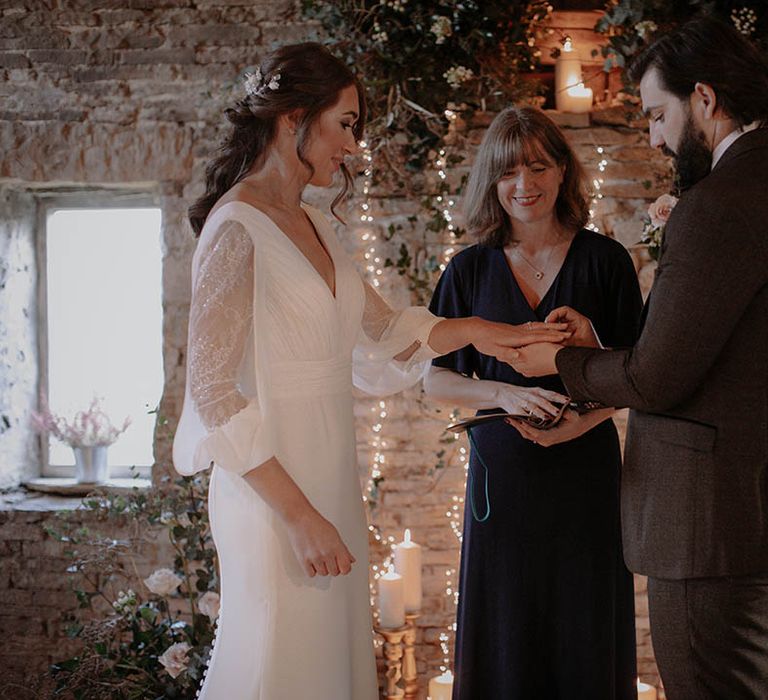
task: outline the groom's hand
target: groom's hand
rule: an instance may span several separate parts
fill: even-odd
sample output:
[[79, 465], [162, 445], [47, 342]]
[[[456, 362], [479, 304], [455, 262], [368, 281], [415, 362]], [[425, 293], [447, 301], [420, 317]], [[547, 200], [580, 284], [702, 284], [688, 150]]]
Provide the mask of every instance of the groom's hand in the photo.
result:
[[555, 309], [549, 313], [544, 322], [566, 324], [567, 329], [570, 333], [570, 337], [563, 341], [563, 344], [585, 347], [601, 348], [603, 347], [591, 322], [590, 319], [571, 308], [567, 306], [563, 306]]
[[536, 377], [557, 374], [555, 359], [557, 352], [562, 349], [563, 345], [552, 343], [536, 343], [512, 350], [509, 362], [516, 371], [528, 377]]

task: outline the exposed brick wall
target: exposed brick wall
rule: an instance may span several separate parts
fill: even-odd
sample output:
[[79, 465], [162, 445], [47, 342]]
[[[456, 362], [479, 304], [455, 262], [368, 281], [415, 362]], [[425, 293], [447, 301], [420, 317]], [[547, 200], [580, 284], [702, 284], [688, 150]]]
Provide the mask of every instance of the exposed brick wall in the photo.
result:
[[[18, 497], [6, 497], [0, 505], [0, 629], [3, 635], [3, 644], [0, 648], [0, 698], [22, 700], [45, 697], [39, 689], [51, 663], [69, 658], [78, 652], [79, 643], [66, 635], [66, 628], [79, 607], [73, 586], [75, 580], [65, 572], [74, 562], [68, 552], [75, 548], [52, 537], [47, 530], [64, 532], [64, 525], [54, 508], [70, 511], [78, 505], [77, 499], [38, 496], [18, 501]], [[157, 567], [172, 565], [173, 551], [165, 531], [150, 530], [125, 563], [128, 570], [138, 572], [139, 577], [146, 577]], [[76, 525], [118, 540], [127, 539], [132, 531], [131, 524], [125, 520], [118, 521], [116, 529], [107, 529], [90, 514], [80, 513], [73, 518]], [[94, 609], [103, 615], [108, 607], [105, 601], [96, 599]], [[140, 584], [138, 580], [132, 586], [138, 591]]]
[[[300, 40], [316, 29], [299, 21], [298, 3], [285, 0], [42, 0], [0, 9], [0, 182], [4, 189], [0, 219], [0, 250], [22, 245], [29, 254], [31, 220], [23, 205], [28, 190], [59, 186], [124, 186], [154, 193], [163, 212], [164, 337], [165, 389], [161, 411], [174, 422], [179, 412], [183, 389], [190, 258], [195, 245], [185, 219], [186, 207], [200, 191], [202, 170], [223, 128], [222, 109], [235, 90], [230, 81], [274, 42]], [[382, 433], [387, 441], [380, 505], [373, 517], [384, 533], [399, 538], [405, 525], [414, 529], [414, 538], [428, 547], [425, 556], [425, 610], [420, 622], [419, 669], [426, 678], [442, 660], [438, 637], [454, 619], [453, 599], [445, 594], [445, 571], [458, 565], [458, 543], [445, 515], [463, 490], [464, 470], [455, 459], [445, 469], [433, 470], [446, 413], [421, 402], [418, 389], [388, 400]], [[1, 532], [0, 602], [7, 606], [1, 625], [16, 640], [0, 649], [0, 666], [38, 671], [65, 649], [57, 619], [75, 603], [63, 573], [67, 562], [42, 529], [52, 516], [44, 513], [0, 512]], [[604, 178], [597, 216], [600, 229], [630, 247], [639, 237], [641, 215], [650, 200], [663, 191], [667, 164], [647, 146], [647, 136], [618, 109], [594, 114], [592, 126], [566, 129], [591, 176]], [[34, 402], [34, 351], [27, 356], [25, 370], [13, 357], [12, 340], [0, 330], [0, 413], [6, 409], [6, 389], [17, 380], [26, 399], [13, 399], [13, 429], [3, 434], [0, 485], [15, 485], [34, 460], [34, 445], [20, 427], [21, 417]], [[376, 227], [383, 231], [389, 223], [404, 223], [418, 208], [415, 202], [380, 191], [372, 201]], [[638, 580], [638, 633], [641, 676], [654, 678], [642, 579]], [[365, 474], [371, 458], [371, 401], [362, 397], [356, 405], [361, 472]], [[384, 291], [398, 304], [408, 301], [399, 277], [392, 275]], [[14, 284], [32, 294], [33, 272], [16, 268]], [[360, 240], [354, 225], [340, 231], [350, 252], [359, 252]], [[29, 348], [34, 348], [34, 310], [30, 306], [26, 329], [20, 335]], [[156, 451], [161, 473], [169, 458], [169, 441], [159, 436]], [[18, 307], [0, 287], [0, 321]], [[161, 552], [148, 553], [147, 567], [169, 564]], [[603, 146], [608, 164], [603, 174], [597, 172], [597, 146]], [[467, 134], [468, 166], [481, 131]], [[372, 560], [379, 564], [387, 552], [374, 542]], [[646, 288], [650, 282], [651, 265], [639, 270]], [[22, 242], [13, 237], [21, 230], [28, 231]]]

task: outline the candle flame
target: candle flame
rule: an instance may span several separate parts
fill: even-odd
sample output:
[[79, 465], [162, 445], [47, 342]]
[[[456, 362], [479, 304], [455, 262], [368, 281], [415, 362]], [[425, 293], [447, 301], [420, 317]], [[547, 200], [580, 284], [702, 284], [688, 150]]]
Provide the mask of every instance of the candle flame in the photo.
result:
[[566, 52], [571, 52], [575, 49], [573, 49], [573, 45], [571, 37], [567, 36], [566, 36], [563, 41], [563, 51]]
[[583, 82], [577, 83], [579, 84], [568, 87], [566, 91], [569, 95], [577, 97], [592, 97], [592, 89], [585, 87]]
[[411, 533], [410, 529], [407, 528], [404, 533], [404, 542], [406, 543], [410, 543], [411, 541]]

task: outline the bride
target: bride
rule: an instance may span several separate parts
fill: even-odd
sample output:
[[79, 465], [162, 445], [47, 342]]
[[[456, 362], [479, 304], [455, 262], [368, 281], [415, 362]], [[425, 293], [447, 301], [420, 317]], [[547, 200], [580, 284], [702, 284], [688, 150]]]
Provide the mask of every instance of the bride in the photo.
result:
[[517, 345], [563, 339], [562, 325], [536, 324], [526, 329], [474, 318], [443, 320], [418, 307], [395, 311], [360, 277], [323, 214], [302, 202], [305, 185], [329, 186], [339, 170], [345, 183], [331, 208], [343, 198], [352, 180], [343, 163], [362, 136], [366, 110], [362, 89], [348, 68], [317, 43], [286, 46], [265, 57], [256, 73], [247, 77], [244, 98], [226, 112], [233, 129], [206, 171], [206, 192], [190, 209], [190, 222], [199, 239], [193, 261], [186, 395], [173, 449], [176, 470], [187, 475], [213, 466], [209, 495], [211, 527], [220, 562], [222, 603], [217, 636], [199, 696], [208, 700], [374, 700], [377, 694], [368, 587], [367, 527], [357, 470], [351, 385], [375, 394], [396, 392], [418, 381], [432, 358], [472, 343], [480, 352], [506, 360]]

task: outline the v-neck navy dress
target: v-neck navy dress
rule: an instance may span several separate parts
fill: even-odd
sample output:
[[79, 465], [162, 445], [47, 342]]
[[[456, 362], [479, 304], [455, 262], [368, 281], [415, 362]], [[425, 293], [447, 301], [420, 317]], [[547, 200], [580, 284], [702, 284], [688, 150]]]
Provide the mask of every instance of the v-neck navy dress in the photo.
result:
[[[609, 419], [575, 440], [545, 448], [522, 438], [514, 428], [501, 421], [472, 429], [474, 441], [488, 469], [489, 518], [481, 522], [472, 515], [471, 499], [480, 518], [486, 510], [484, 469], [474, 448], [471, 452], [463, 537], [453, 700], [610, 700], [635, 698], [636, 661], [633, 580], [623, 561], [619, 516], [620, 447], [615, 426]], [[587, 229], [577, 232], [559, 273], [536, 309], [530, 307], [507, 263], [503, 249], [474, 245], [453, 257], [437, 285], [430, 309], [444, 317], [480, 316], [485, 319], [514, 324], [543, 320], [552, 309], [567, 304], [590, 318], [605, 347], [632, 346], [637, 339], [642, 302], [634, 267], [626, 250], [620, 243]], [[508, 365], [467, 347], [432, 362], [468, 376], [565, 392], [559, 377], [525, 378]]]

